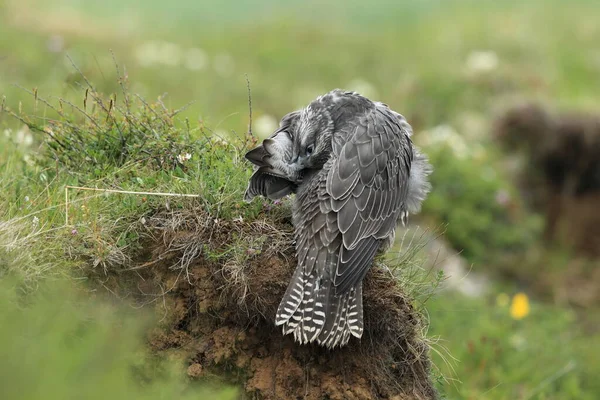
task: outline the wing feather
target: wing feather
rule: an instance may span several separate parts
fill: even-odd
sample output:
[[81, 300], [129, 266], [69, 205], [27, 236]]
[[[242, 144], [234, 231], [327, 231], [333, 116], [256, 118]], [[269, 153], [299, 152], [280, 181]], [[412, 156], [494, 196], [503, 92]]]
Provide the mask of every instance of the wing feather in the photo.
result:
[[385, 107], [379, 105], [356, 122], [356, 126], [347, 130], [354, 133], [346, 141], [328, 173], [326, 190], [331, 196], [331, 209], [338, 212], [338, 228], [342, 237], [342, 244], [334, 278], [336, 293], [342, 294], [356, 285], [364, 276], [369, 268], [383, 240], [392, 234], [401, 215], [407, 195], [407, 188], [410, 172], [410, 164], [413, 156], [411, 143], [405, 128], [405, 122]]

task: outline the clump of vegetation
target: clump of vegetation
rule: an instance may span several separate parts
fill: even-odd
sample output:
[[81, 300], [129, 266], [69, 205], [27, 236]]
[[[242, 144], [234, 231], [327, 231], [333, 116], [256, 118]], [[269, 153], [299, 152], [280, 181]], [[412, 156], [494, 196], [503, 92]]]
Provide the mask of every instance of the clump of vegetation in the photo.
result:
[[[242, 200], [250, 169], [241, 156], [248, 145], [255, 140], [252, 136], [220, 138], [201, 125], [192, 128], [188, 119], [181, 121], [175, 117], [181, 110], [169, 110], [160, 99], [155, 103], [149, 103], [140, 96], [130, 94], [125, 77], [119, 77], [122, 101], [114, 94], [106, 96], [96, 91], [91, 82], [84, 75], [81, 89], [83, 104], [79, 106], [61, 98], [56, 99], [54, 104], [35, 90], [31, 92], [32, 100], [47, 107], [57, 117], [40, 123], [38, 118], [3, 106], [4, 111], [23, 123], [32, 132], [38, 132], [36, 139], [44, 145], [30, 163], [39, 175], [38, 179], [3, 176], [9, 196], [4, 199], [8, 210], [8, 219], [20, 214], [24, 204], [30, 211], [28, 217], [37, 218], [34, 213], [49, 208], [42, 216], [41, 225], [58, 230], [70, 256], [91, 260], [92, 265], [106, 267], [129, 267], [132, 254], [141, 249], [140, 232], [144, 230], [144, 219], [155, 210], [198, 206], [216, 219], [242, 217], [250, 220], [266, 213], [277, 214], [279, 207], [274, 210], [261, 203], [246, 204]], [[32, 193], [46, 191], [46, 201], [24, 201], [22, 193], [27, 190]]]
[[538, 241], [542, 222], [538, 216], [527, 213], [512, 183], [495, 164], [494, 157], [479, 143], [471, 143], [450, 127], [442, 126], [424, 133], [417, 139], [424, 143], [424, 149], [427, 153], [435, 170], [431, 177], [432, 185], [435, 189], [424, 204], [424, 214], [438, 222], [446, 225], [445, 238], [477, 268], [482, 265], [501, 264], [504, 258], [523, 254]]

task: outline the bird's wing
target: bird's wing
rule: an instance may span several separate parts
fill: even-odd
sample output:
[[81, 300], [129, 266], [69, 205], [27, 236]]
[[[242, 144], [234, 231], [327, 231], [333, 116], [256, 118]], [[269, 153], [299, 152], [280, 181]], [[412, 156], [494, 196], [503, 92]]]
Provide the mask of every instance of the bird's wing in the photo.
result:
[[295, 192], [297, 185], [294, 183], [283, 178], [267, 174], [258, 169], [254, 173], [251, 177], [243, 200], [250, 203], [254, 197], [261, 196], [273, 200], [281, 199], [287, 195]]
[[290, 127], [299, 117], [300, 111], [295, 111], [285, 115], [280, 122], [280, 127], [270, 136], [262, 142], [262, 144], [247, 152], [245, 158], [254, 164], [255, 170], [250, 179], [244, 198], [245, 202], [250, 202], [255, 197], [261, 195], [272, 200], [279, 199], [291, 193], [295, 192], [297, 184], [288, 180], [281, 176], [274, 176], [269, 169], [272, 169], [274, 160], [281, 162], [282, 157], [289, 157], [292, 146], [292, 131]]
[[344, 143], [334, 144], [334, 153], [338, 153], [327, 175], [326, 186], [327, 198], [320, 202], [321, 210], [329, 216], [331, 210], [337, 214], [337, 228], [341, 234], [342, 241], [335, 273], [333, 279], [337, 294], [345, 292], [361, 281], [369, 268], [382, 240], [388, 237], [396, 227], [399, 217], [404, 217], [406, 210], [405, 202], [407, 197], [411, 164], [413, 156], [412, 145], [409, 137], [410, 127], [400, 115], [393, 112], [383, 105], [378, 105], [349, 128], [353, 131], [347, 133], [348, 140]]

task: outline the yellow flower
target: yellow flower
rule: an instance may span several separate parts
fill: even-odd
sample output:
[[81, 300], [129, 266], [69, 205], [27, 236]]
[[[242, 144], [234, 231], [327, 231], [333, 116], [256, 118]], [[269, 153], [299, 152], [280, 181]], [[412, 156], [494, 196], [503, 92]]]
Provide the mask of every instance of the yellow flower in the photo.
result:
[[529, 305], [529, 301], [527, 295], [523, 293], [518, 293], [512, 298], [512, 303], [510, 309], [510, 314], [513, 319], [519, 320], [525, 317], [529, 314], [530, 309]]

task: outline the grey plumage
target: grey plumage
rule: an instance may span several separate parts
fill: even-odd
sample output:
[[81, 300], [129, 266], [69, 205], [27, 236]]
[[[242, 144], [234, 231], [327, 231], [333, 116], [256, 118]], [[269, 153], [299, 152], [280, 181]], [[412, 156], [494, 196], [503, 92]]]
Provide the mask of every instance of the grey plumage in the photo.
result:
[[277, 132], [246, 156], [257, 166], [246, 193], [247, 202], [259, 194], [272, 199], [296, 192], [293, 211], [298, 266], [277, 311], [276, 324], [283, 327], [284, 334], [292, 334], [299, 343], [316, 342], [329, 348], [346, 345], [351, 335], [360, 338], [363, 332], [362, 281], [378, 251], [384, 250], [392, 244], [397, 221], [406, 222], [407, 214], [417, 212], [430, 189], [427, 176], [432, 170], [426, 158], [413, 145], [410, 138], [413, 130], [401, 115], [392, 111], [384, 103], [374, 102], [356, 93], [334, 90], [318, 98], [304, 109], [285, 115]]

